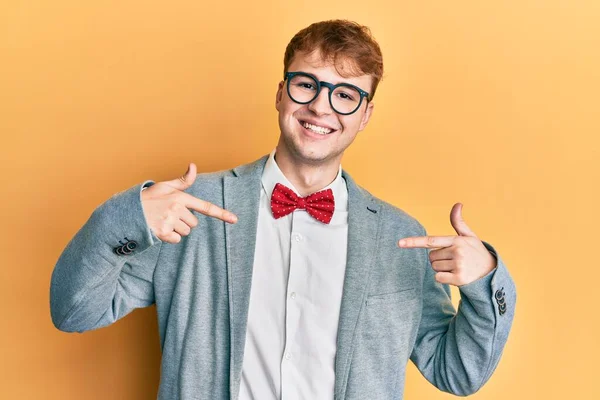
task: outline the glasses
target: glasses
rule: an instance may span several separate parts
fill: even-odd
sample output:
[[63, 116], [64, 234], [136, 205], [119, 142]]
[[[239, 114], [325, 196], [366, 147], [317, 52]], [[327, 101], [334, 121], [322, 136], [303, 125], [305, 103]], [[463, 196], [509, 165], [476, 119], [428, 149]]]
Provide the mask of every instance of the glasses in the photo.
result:
[[287, 91], [290, 98], [295, 102], [299, 104], [308, 104], [318, 97], [323, 87], [329, 88], [329, 102], [332, 109], [337, 113], [343, 115], [347, 115], [352, 114], [360, 108], [363, 98], [367, 98], [367, 103], [369, 100], [369, 93], [349, 83], [339, 83], [335, 85], [324, 81], [320, 81], [313, 75], [303, 72], [288, 72], [284, 74], [287, 81]]

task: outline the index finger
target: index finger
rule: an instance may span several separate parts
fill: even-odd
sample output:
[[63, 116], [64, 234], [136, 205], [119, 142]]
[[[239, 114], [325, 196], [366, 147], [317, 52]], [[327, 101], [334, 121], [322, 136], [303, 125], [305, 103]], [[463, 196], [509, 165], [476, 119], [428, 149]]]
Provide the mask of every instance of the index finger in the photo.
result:
[[454, 240], [455, 236], [420, 236], [418, 237], [408, 237], [401, 239], [398, 243], [399, 247], [408, 248], [431, 248], [448, 247], [452, 245]]
[[184, 196], [183, 198], [185, 207], [199, 212], [207, 216], [216, 218], [226, 222], [232, 223], [236, 223], [238, 219], [236, 215], [209, 202], [198, 198], [191, 195], [187, 193], [183, 192]]

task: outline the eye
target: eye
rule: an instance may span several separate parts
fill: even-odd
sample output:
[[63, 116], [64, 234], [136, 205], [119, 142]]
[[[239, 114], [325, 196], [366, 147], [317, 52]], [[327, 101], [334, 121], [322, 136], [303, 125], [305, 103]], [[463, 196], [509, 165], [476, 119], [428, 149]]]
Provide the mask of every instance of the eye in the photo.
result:
[[336, 94], [340, 99], [350, 101], [355, 101], [355, 98], [353, 94], [349, 92], [340, 90], [336, 92]]
[[313, 90], [315, 89], [315, 85], [313, 83], [309, 82], [298, 82], [296, 85], [301, 88], [304, 89], [309, 90]]

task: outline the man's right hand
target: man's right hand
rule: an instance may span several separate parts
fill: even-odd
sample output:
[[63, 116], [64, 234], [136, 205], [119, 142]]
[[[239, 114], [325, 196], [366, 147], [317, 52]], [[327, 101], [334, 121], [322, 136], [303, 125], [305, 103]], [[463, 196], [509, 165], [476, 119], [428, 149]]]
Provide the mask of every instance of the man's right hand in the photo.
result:
[[170, 181], [165, 181], [156, 183], [141, 192], [142, 207], [148, 224], [152, 231], [160, 240], [172, 243], [179, 243], [182, 236], [187, 236], [193, 227], [198, 224], [198, 220], [190, 210], [194, 210], [211, 217], [217, 218], [226, 222], [237, 223], [237, 217], [232, 213], [213, 204], [195, 197], [183, 191], [191, 186], [196, 178], [196, 167], [194, 163], [190, 163], [184, 176]]

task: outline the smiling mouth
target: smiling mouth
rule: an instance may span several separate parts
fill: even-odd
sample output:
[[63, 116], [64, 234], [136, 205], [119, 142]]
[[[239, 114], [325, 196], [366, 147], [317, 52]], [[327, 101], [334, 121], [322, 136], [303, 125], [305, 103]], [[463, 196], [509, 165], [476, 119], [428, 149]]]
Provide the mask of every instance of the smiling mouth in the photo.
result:
[[323, 135], [327, 135], [330, 134], [336, 131], [331, 129], [308, 123], [308, 122], [303, 121], [299, 121], [300, 124], [306, 129], [317, 134]]

